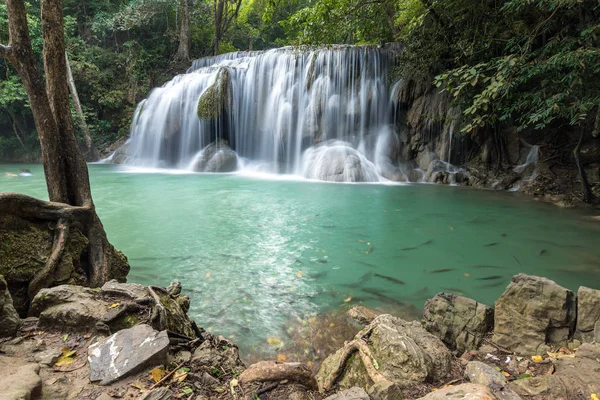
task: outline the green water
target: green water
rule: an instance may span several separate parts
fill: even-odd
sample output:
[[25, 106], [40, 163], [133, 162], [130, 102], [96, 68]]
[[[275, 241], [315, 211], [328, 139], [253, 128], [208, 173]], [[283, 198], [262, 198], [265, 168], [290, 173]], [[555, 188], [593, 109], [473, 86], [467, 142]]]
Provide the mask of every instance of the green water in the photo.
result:
[[[460, 293], [491, 305], [515, 273], [524, 272], [548, 277], [573, 290], [582, 285], [600, 288], [600, 224], [586, 219], [583, 211], [565, 210], [512, 193], [501, 193], [435, 185], [380, 185], [334, 184], [287, 180], [269, 180], [236, 175], [137, 173], [106, 165], [90, 165], [94, 199], [111, 242], [128, 256], [132, 267], [129, 280], [145, 284], [165, 284], [179, 279], [192, 301], [191, 315], [201, 326], [234, 339], [245, 352], [263, 351], [268, 347], [264, 338], [271, 336], [287, 337], [282, 325], [291, 318], [305, 319], [317, 312], [335, 309], [360, 301], [372, 307], [408, 304], [420, 309], [426, 299], [441, 291]], [[0, 191], [15, 191], [47, 199], [41, 166], [0, 165]], [[35, 176], [28, 178], [6, 177], [5, 172], [30, 167]], [[395, 278], [396, 282], [375, 275]]]

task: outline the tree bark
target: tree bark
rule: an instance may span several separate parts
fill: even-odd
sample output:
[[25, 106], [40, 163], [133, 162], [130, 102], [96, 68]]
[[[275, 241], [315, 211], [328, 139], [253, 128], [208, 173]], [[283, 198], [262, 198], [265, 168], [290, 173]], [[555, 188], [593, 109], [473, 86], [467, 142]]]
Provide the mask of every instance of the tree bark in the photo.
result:
[[[6, 0], [9, 23], [9, 45], [0, 45], [0, 54], [13, 64], [19, 74], [27, 92], [39, 137], [45, 176], [50, 200], [54, 208], [57, 203], [63, 203], [62, 208], [74, 208], [87, 211], [75, 221], [89, 241], [87, 271], [90, 286], [99, 286], [108, 280], [114, 278], [124, 280], [129, 268], [125, 257], [108, 242], [101, 222], [96, 213], [92, 198], [87, 166], [75, 135], [69, 105], [62, 8], [62, 0], [41, 0], [42, 31], [44, 42], [43, 58], [46, 75], [46, 83], [45, 87], [32, 50], [27, 21], [24, 0]], [[13, 196], [8, 198], [0, 198], [0, 202], [7, 202], [11, 205], [10, 210], [15, 213], [22, 213], [21, 208], [26, 208], [32, 203], [31, 199]], [[61, 255], [64, 242], [59, 234], [53, 254]], [[38, 206], [38, 211], [43, 212]]]
[[591, 187], [587, 178], [587, 175], [583, 166], [580, 160], [580, 151], [584, 136], [585, 130], [585, 126], [580, 127], [580, 133], [578, 142], [576, 146], [573, 151], [573, 154], [578, 172], [580, 180], [583, 199], [582, 197], [583, 202], [587, 203], [591, 203], [594, 197]]
[[175, 59], [178, 61], [189, 61], [190, 57], [190, 41], [189, 18], [189, 7], [188, 0], [180, 0], [181, 16], [181, 25], [179, 39], [179, 44], [177, 52]]
[[16, 137], [23, 148], [26, 152], [30, 152], [27, 146], [25, 145], [24, 140], [19, 132], [19, 129], [17, 123], [17, 117], [12, 112], [8, 112], [9, 117], [11, 120], [11, 124]]
[[86, 153], [84, 156], [87, 161], [97, 161], [99, 158], [97, 151], [92, 140], [90, 131], [87, 125], [80, 100], [78, 94], [67, 54], [65, 52], [68, 85], [78, 118], [80, 127], [84, 137], [86, 149]]
[[224, 8], [224, 4], [226, 0], [214, 0], [214, 11], [215, 15], [214, 20], [215, 27], [214, 38], [214, 56], [217, 56], [219, 54], [219, 50], [221, 39], [222, 34], [221, 29]]

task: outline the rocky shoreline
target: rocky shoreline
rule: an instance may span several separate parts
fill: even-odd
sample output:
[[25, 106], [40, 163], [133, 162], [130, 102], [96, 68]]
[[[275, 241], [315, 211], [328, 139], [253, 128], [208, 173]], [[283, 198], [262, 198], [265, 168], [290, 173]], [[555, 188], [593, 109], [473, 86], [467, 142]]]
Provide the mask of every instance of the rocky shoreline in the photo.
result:
[[581, 287], [576, 294], [545, 278], [520, 274], [515, 276], [493, 308], [464, 297], [441, 293], [427, 301], [421, 321], [407, 321], [358, 306], [349, 309], [347, 317], [365, 326], [353, 338], [349, 337], [341, 348], [324, 359], [317, 374], [301, 362], [262, 361], [246, 367], [240, 359], [237, 346], [228, 340], [205, 331], [187, 316], [189, 298], [181, 294], [181, 284], [174, 282], [166, 288], [110, 281], [98, 290], [69, 284], [41, 290], [32, 301], [28, 318], [20, 319], [14, 308], [4, 278], [0, 279], [0, 342], [0, 398], [5, 399], [175, 399], [327, 399], [331, 400], [428, 399], [596, 399], [600, 391], [600, 290]]

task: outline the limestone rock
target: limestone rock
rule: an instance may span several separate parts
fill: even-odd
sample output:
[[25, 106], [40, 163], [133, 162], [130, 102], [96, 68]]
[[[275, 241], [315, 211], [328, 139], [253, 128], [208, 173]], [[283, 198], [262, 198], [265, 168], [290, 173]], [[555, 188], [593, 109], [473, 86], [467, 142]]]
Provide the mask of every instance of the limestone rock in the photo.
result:
[[486, 335], [493, 329], [493, 323], [494, 313], [492, 308], [468, 298], [451, 294], [440, 293], [426, 302], [424, 309], [423, 325], [427, 331], [440, 338], [450, 349], [455, 350], [460, 354], [477, 349]]
[[3, 400], [28, 400], [37, 398], [41, 395], [42, 387], [42, 381], [39, 375], [40, 366], [37, 364], [26, 364], [19, 367], [15, 367], [11, 359], [0, 357], [0, 398]]
[[102, 292], [108, 294], [128, 297], [133, 300], [145, 298], [149, 297], [149, 293], [147, 287], [139, 284], [133, 283], [121, 283], [114, 279], [102, 285]]
[[307, 149], [304, 155], [304, 169], [303, 173], [305, 178], [336, 182], [377, 182], [379, 179], [374, 164], [358, 151], [353, 148], [350, 144], [339, 141], [333, 141], [320, 144]]
[[21, 323], [19, 316], [13, 305], [12, 298], [8, 290], [7, 284], [3, 276], [1, 274], [0, 277], [0, 338], [6, 337], [10, 337], [15, 335]]
[[101, 341], [92, 345], [88, 349], [88, 360], [90, 367], [90, 381], [95, 382], [99, 381], [99, 385], [106, 385], [128, 375], [149, 367], [166, 363], [169, 341], [166, 331], [158, 332], [148, 325], [142, 324], [129, 329], [124, 329]]
[[578, 339], [584, 342], [591, 342], [595, 340], [595, 330], [597, 325], [600, 326], [600, 290], [596, 290], [581, 286], [577, 293], [577, 324], [575, 336]]
[[378, 315], [377, 313], [370, 309], [363, 306], [354, 306], [347, 311], [347, 315], [352, 319], [356, 321], [361, 324], [366, 325], [370, 324]]
[[103, 301], [99, 290], [80, 286], [68, 285], [62, 285], [53, 288], [43, 289], [36, 295], [32, 302], [30, 311], [31, 315], [39, 317], [38, 325], [40, 329], [55, 328], [59, 328], [64, 330], [85, 331], [89, 331], [94, 328], [95, 324], [104, 316], [108, 309], [109, 304]]
[[465, 383], [457, 386], [453, 386], [438, 390], [418, 399], [419, 400], [496, 400], [496, 398], [486, 386], [469, 383]]
[[326, 398], [325, 400], [370, 400], [369, 395], [365, 391], [365, 390], [359, 387], [353, 387], [348, 389], [347, 389]]
[[217, 337], [206, 333], [202, 333], [205, 340], [193, 353], [191, 363], [197, 367], [206, 366], [210, 367], [215, 366], [223, 367], [227, 372], [231, 371], [239, 373], [243, 371], [245, 367], [239, 357], [239, 351], [236, 345], [221, 336]]
[[369, 395], [372, 400], [404, 400], [406, 397], [403, 392], [401, 387], [397, 384], [389, 382], [376, 382], [373, 386], [369, 388]]
[[473, 361], [468, 363], [465, 369], [465, 374], [469, 379], [471, 383], [482, 385], [488, 387], [494, 395], [503, 400], [521, 400], [520, 396], [515, 393], [508, 385], [506, 377], [493, 367], [478, 361]]
[[[379, 315], [355, 337], [358, 338], [367, 338], [369, 347], [379, 367], [378, 372], [391, 382], [401, 385], [406, 385], [420, 382], [441, 380], [446, 378], [451, 368], [453, 357], [442, 341], [425, 330], [419, 322], [408, 322], [389, 315]], [[346, 389], [354, 386], [367, 387], [373, 384], [369, 379], [360, 357], [356, 354], [346, 361], [346, 366], [338, 382], [340, 389]], [[317, 375], [317, 380], [321, 389], [329, 376], [336, 368], [340, 361], [344, 349], [340, 349], [334, 354], [325, 359]]]
[[512, 278], [511, 282], [496, 303], [493, 341], [500, 346], [525, 355], [542, 354], [549, 350], [548, 344], [555, 345], [565, 345], [574, 326], [575, 321], [576, 307], [575, 297], [573, 292], [558, 285], [549, 279], [522, 274], [518, 274]]
[[231, 149], [226, 141], [222, 140], [219, 140], [205, 147], [194, 160], [192, 169], [197, 172], [223, 173], [236, 171], [238, 167], [238, 158], [236, 153]]
[[35, 361], [43, 365], [48, 366], [52, 366], [58, 360], [62, 353], [60, 349], [49, 349], [35, 354]]
[[197, 107], [197, 114], [199, 119], [204, 120], [216, 120], [228, 109], [229, 95], [229, 83], [230, 77], [229, 70], [225, 68], [221, 68], [213, 84], [206, 89], [200, 96]]

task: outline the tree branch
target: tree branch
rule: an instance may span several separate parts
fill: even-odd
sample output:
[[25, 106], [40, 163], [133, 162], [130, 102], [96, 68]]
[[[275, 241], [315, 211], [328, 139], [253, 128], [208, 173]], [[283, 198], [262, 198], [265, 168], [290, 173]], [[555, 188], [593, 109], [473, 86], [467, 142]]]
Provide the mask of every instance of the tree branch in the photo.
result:
[[1, 57], [5, 58], [11, 62], [13, 62], [14, 58], [14, 53], [12, 48], [10, 45], [6, 45], [0, 44], [0, 57]]

